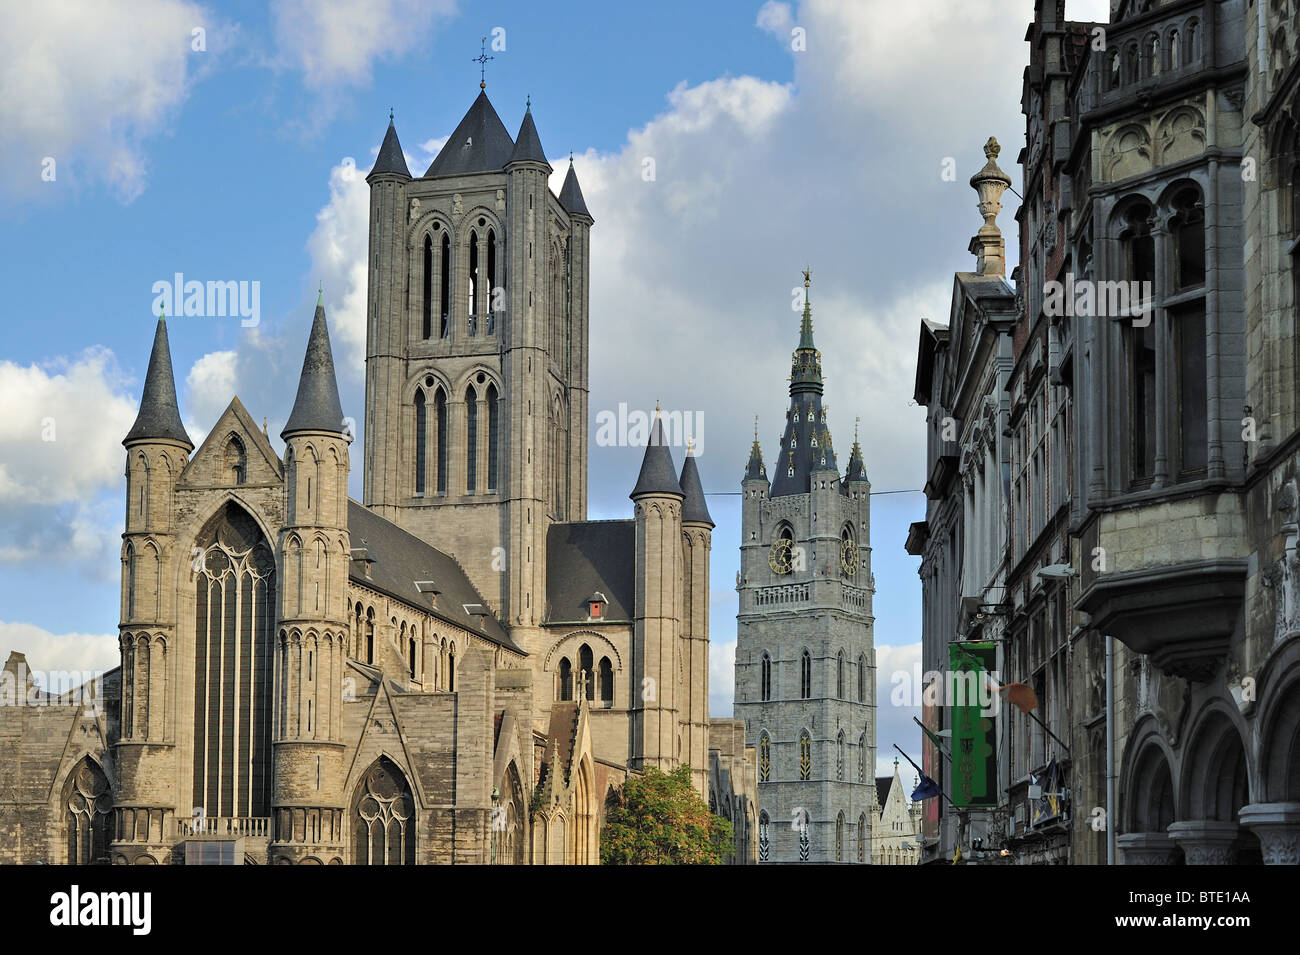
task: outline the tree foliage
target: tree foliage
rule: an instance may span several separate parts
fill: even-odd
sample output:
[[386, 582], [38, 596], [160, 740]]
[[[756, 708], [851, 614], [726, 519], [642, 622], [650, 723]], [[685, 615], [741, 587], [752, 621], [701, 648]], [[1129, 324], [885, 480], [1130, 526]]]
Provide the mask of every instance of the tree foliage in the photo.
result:
[[732, 848], [732, 823], [712, 813], [692, 785], [690, 766], [682, 765], [666, 774], [655, 768], [648, 768], [643, 775], [630, 777], [619, 794], [612, 797], [607, 807], [600, 848], [601, 863], [608, 865], [639, 865], [672, 864], [716, 865], [722, 863]]

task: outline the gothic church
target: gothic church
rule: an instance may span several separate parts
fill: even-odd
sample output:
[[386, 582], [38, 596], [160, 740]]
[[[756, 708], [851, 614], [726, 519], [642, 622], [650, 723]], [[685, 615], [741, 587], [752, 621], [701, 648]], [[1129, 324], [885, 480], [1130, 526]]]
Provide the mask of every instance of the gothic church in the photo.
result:
[[165, 322], [158, 321], [138, 418], [125, 438], [127, 515], [122, 547], [121, 664], [83, 691], [50, 694], [35, 687], [22, 654], [9, 655], [4, 686], [24, 700], [0, 720], [0, 790], [14, 798], [0, 820], [0, 862], [350, 864], [596, 863], [605, 802], [631, 773], [690, 764], [697, 790], [735, 827], [734, 862], [752, 861], [757, 849], [755, 761], [739, 722], [708, 718], [709, 556], [713, 526], [692, 455], [678, 472], [657, 421], [625, 520], [586, 521], [590, 235], [593, 224], [572, 164], [557, 197], [530, 108], [513, 138], [482, 91], [424, 175], [411, 176], [391, 120], [371, 173], [362, 503], [348, 499], [348, 477], [357, 453], [341, 411], [325, 309], [318, 302], [281, 456], [236, 396], [196, 451], [179, 413]]

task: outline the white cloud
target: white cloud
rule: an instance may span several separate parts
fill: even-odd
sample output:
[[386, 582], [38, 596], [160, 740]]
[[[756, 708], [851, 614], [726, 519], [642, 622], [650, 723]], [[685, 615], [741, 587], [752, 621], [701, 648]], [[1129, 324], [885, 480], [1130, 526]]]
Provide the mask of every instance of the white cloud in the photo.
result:
[[415, 50], [428, 50], [432, 26], [456, 12], [455, 0], [374, 0], [359, 4], [351, 0], [277, 0], [272, 5], [273, 30], [282, 55], [293, 66], [302, 71], [305, 85], [317, 90], [369, 84], [373, 65], [377, 60], [395, 59]]
[[370, 193], [365, 180], [366, 170], [359, 169], [352, 157], [346, 157], [330, 171], [329, 200], [317, 215], [317, 225], [307, 242], [314, 275], [324, 283], [332, 340], [337, 362], [342, 358], [342, 367], [355, 378], [364, 368], [366, 324], [368, 226]]
[[[90, 4], [48, 0], [42, 3], [5, 4], [0, 15], [0, 175], [5, 190], [25, 196], [66, 183], [105, 182], [126, 202], [136, 198], [145, 187], [148, 172], [142, 142], [163, 128], [187, 95], [196, 72], [205, 68], [217, 51], [218, 35], [212, 31], [205, 53], [191, 50], [192, 29], [215, 29], [204, 7], [180, 0], [106, 0]], [[53, 183], [41, 180], [45, 157], [55, 160]]]
[[103, 635], [75, 633], [55, 634], [29, 623], [0, 621], [0, 650], [6, 660], [10, 652], [16, 651], [25, 655], [28, 667], [39, 685], [48, 686], [42, 675], [51, 671], [80, 671], [88, 675], [98, 675], [121, 664], [117, 633]]
[[234, 350], [225, 350], [206, 354], [197, 360], [191, 368], [186, 378], [187, 398], [184, 408], [187, 430], [196, 447], [201, 445], [204, 437], [237, 392], [237, 381], [238, 353]]
[[788, 40], [794, 24], [790, 4], [773, 0], [767, 0], [759, 10], [756, 22], [757, 26], [781, 40]]

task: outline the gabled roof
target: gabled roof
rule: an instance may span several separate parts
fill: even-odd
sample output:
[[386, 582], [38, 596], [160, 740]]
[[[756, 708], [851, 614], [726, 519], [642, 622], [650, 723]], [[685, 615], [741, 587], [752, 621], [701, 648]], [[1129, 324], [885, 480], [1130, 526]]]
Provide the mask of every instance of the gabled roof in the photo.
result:
[[581, 215], [591, 219], [591, 215], [587, 208], [576, 174], [572, 159], [558, 198], [563, 208], [571, 215]]
[[633, 620], [634, 610], [635, 520], [611, 521], [568, 522], [552, 524], [547, 530], [547, 621], [572, 621], [585, 619], [588, 598], [598, 592], [606, 598], [604, 620]]
[[410, 175], [398, 138], [393, 121], [390, 114], [390, 122], [374, 165], [366, 179], [368, 183], [373, 177], [382, 174], [397, 174], [409, 179]]
[[634, 499], [642, 494], [668, 494], [684, 497], [663, 430], [662, 419], [656, 411], [656, 416], [639, 475], [637, 483], [629, 496]]
[[161, 316], [157, 323], [139, 411], [135, 421], [122, 443], [126, 445], [132, 442], [153, 439], [168, 439], [184, 443], [192, 450], [194, 446], [183, 426], [179, 412], [165, 320]]
[[511, 158], [515, 144], [485, 93], [482, 90], [426, 172], [424, 177], [447, 176], [502, 170]]
[[[350, 562], [349, 577], [357, 584], [377, 590], [418, 609], [425, 611], [518, 653], [526, 652], [516, 645], [505, 628], [490, 610], [481, 616], [466, 609], [478, 605], [487, 610], [487, 604], [454, 558], [440, 551], [353, 500], [348, 500], [348, 527], [352, 548], [366, 548], [369, 561], [354, 560]], [[417, 588], [416, 581], [433, 581], [439, 591], [436, 607], [431, 607], [429, 598]]]
[[529, 106], [522, 121], [513, 151], [508, 161], [509, 163], [522, 162], [537, 162], [545, 165], [549, 171], [550, 165], [545, 156]]
[[316, 431], [343, 434], [343, 416], [337, 386], [324, 306], [318, 303], [305, 355], [293, 409], [281, 433], [282, 438], [294, 432]]

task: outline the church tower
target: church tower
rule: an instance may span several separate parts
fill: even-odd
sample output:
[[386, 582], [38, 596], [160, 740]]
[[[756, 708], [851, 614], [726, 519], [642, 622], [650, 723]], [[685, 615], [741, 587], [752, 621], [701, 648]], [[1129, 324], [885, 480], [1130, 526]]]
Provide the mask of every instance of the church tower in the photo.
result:
[[735, 695], [735, 716], [745, 722], [747, 739], [756, 741], [759, 758], [759, 858], [768, 862], [870, 862], [875, 769], [875, 675], [869, 533], [869, 484], [856, 436], [846, 474], [839, 473], [823, 402], [821, 356], [814, 345], [809, 272], [804, 273], [805, 296], [799, 342], [793, 354], [786, 425], [769, 480], [756, 436], [742, 483], [742, 532]]
[[477, 98], [423, 176], [414, 179], [407, 168], [392, 119], [368, 181], [371, 190], [364, 469], [364, 504], [441, 550], [452, 553], [501, 620], [517, 629], [524, 644], [545, 615], [547, 528], [554, 521], [585, 520], [587, 499], [588, 315], [589, 231], [592, 225], [572, 164], [558, 197], [548, 187], [551, 171], [528, 103], [516, 139], [510, 136], [481, 86]]

